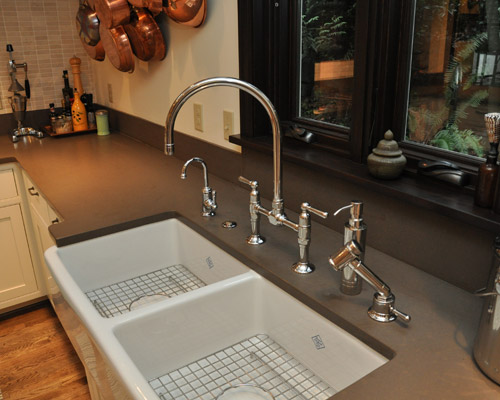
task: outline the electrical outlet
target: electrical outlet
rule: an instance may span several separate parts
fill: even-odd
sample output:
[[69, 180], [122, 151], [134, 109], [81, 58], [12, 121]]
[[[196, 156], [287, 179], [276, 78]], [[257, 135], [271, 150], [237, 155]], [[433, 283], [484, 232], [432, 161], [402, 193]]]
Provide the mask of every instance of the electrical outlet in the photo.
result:
[[229, 140], [229, 136], [234, 134], [234, 111], [224, 110], [223, 113], [223, 124], [224, 138], [225, 140]]
[[109, 103], [113, 103], [113, 91], [112, 84], [110, 83], [107, 84], [108, 94], [108, 99]]
[[194, 103], [193, 107], [194, 115], [194, 125], [195, 129], [201, 132], [203, 132], [203, 105], [198, 103]]

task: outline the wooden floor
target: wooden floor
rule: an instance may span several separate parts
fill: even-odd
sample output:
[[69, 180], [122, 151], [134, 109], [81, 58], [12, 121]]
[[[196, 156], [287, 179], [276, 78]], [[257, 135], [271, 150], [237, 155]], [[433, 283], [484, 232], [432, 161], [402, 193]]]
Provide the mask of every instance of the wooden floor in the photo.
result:
[[45, 302], [40, 306], [24, 313], [6, 318], [0, 317], [0, 389], [4, 400], [25, 400], [29, 399], [46, 400], [90, 400], [84, 370], [73, 348], [49, 303]]

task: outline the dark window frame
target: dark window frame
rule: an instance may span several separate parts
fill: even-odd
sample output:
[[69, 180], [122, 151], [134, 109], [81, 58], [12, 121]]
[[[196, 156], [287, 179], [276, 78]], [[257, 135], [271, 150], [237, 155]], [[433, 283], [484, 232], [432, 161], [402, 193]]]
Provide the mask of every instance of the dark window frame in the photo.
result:
[[[298, 21], [297, 1], [285, 1], [239, 0], [239, 30], [240, 78], [254, 84], [266, 93], [276, 107], [281, 120], [299, 125], [317, 134], [318, 142], [308, 146], [325, 150], [358, 163], [365, 163], [368, 155], [387, 129], [391, 129], [408, 159], [408, 170], [414, 170], [418, 161], [423, 158], [436, 159], [446, 159], [454, 162], [471, 174], [475, 174], [481, 159], [409, 142], [404, 142], [409, 78], [411, 29], [415, 0], [358, 0], [356, 19], [357, 23], [355, 42], [355, 73], [353, 104], [353, 124], [350, 131], [341, 127], [325, 129], [324, 124], [294, 117], [292, 111], [297, 104], [296, 94], [291, 88], [297, 80], [298, 69], [293, 57], [297, 44], [297, 27], [288, 21]], [[245, 93], [240, 98], [242, 138], [254, 138], [270, 135], [270, 128], [264, 111]]]

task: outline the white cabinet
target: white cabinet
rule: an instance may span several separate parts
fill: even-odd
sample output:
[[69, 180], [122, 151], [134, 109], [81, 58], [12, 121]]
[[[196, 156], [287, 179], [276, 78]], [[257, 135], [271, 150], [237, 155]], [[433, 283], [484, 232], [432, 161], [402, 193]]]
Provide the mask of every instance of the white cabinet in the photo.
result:
[[0, 164], [0, 313], [7, 311], [19, 305], [39, 299], [45, 295], [45, 288], [42, 282], [42, 277], [36, 257], [37, 249], [33, 233], [29, 211], [23, 189], [21, 172], [17, 164], [10, 163], [8, 164]]
[[51, 224], [59, 222], [60, 219], [54, 210], [45, 199], [43, 195], [24, 170], [23, 172], [23, 179], [30, 210], [37, 251], [36, 258], [41, 270], [45, 288], [45, 292], [53, 304], [53, 296], [58, 290], [57, 286], [54, 281], [47, 266], [43, 255], [46, 249], [56, 244], [50, 234], [48, 229]]
[[20, 207], [19, 205], [13, 205], [0, 208], [0, 252], [2, 260], [0, 263], [0, 307], [5, 307], [14, 304], [16, 299], [21, 299], [25, 296], [30, 294], [36, 292], [38, 288], [31, 258]]

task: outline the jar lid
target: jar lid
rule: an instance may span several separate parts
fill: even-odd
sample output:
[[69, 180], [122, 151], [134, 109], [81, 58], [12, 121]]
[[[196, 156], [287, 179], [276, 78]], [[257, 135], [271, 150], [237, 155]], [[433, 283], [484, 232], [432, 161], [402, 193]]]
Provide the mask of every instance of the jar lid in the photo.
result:
[[377, 147], [373, 149], [373, 153], [380, 156], [385, 157], [395, 157], [399, 156], [403, 153], [399, 148], [398, 144], [394, 139], [393, 141], [394, 135], [391, 130], [387, 130], [384, 135], [384, 139], [379, 141]]

